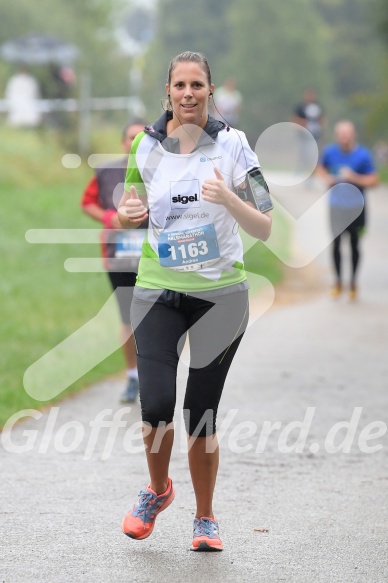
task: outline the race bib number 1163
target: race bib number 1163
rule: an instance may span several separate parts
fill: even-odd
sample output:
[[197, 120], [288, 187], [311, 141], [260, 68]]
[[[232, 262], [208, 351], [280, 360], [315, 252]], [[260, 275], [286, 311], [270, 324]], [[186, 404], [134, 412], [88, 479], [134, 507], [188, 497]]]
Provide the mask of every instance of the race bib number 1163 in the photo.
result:
[[216, 232], [213, 224], [206, 225], [185, 230], [169, 232], [165, 231], [160, 234], [158, 246], [159, 259], [162, 266], [181, 271], [197, 270], [203, 267], [216, 262], [220, 257]]

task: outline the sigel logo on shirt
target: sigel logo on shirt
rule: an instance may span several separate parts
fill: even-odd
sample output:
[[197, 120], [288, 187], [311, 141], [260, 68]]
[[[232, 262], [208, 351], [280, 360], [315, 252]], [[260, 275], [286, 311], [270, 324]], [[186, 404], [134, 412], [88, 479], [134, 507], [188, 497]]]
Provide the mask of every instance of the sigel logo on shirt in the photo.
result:
[[201, 207], [199, 179], [189, 179], [187, 180], [175, 181], [170, 183], [170, 193], [171, 209], [181, 209], [191, 207]]
[[190, 202], [194, 202], [199, 201], [198, 195], [196, 192], [195, 194], [190, 196], [184, 195], [173, 196], [172, 198], [172, 202], [175, 203], [180, 203], [184, 205], [188, 204]]

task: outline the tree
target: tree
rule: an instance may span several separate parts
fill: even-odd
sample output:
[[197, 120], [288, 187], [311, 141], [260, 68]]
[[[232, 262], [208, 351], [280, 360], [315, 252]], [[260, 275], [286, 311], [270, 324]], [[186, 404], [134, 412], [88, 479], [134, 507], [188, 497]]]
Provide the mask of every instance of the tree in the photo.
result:
[[300, 98], [303, 89], [312, 85], [317, 91], [321, 100], [325, 102], [331, 91], [321, 20], [310, 0], [298, 0], [294, 2], [285, 2], [281, 0], [245, 0], [243, 11], [240, 4], [234, 4], [229, 13], [230, 25], [233, 30], [231, 51], [229, 64], [235, 75], [245, 97], [243, 124], [258, 133], [274, 123], [288, 121], [296, 101]]
[[[34, 3], [27, 0], [19, 0], [13, 3], [6, 0], [0, 0], [0, 9], [2, 16], [0, 20], [0, 43], [32, 32], [54, 36], [76, 45], [80, 50], [80, 57], [75, 65], [78, 70], [84, 70], [89, 72], [92, 78], [92, 90], [94, 95], [108, 96], [126, 94], [128, 90], [128, 71], [129, 67], [128, 58], [121, 53], [114, 37], [114, 22], [112, 16], [120, 5], [122, 0], [82, 0], [40, 0]], [[3, 65], [2, 85], [5, 77], [13, 67]]]
[[383, 50], [381, 41], [376, 34], [376, 29], [382, 25], [382, 14], [378, 9], [378, 4], [388, 3], [384, 0], [322, 0], [317, 0], [318, 9], [326, 24], [327, 36], [327, 50], [330, 74], [333, 80], [334, 97], [335, 101], [332, 108], [336, 118], [341, 117], [351, 118], [357, 125], [363, 140], [370, 141], [374, 138], [368, 119], [371, 112], [375, 113], [376, 103], [376, 93], [383, 92]]
[[384, 47], [383, 56], [379, 71], [381, 81], [378, 86], [373, 98], [368, 100], [367, 106], [366, 129], [370, 139], [381, 139], [387, 141], [386, 137], [388, 130], [388, 49], [388, 0], [373, 0], [373, 4], [374, 26]]
[[387, 47], [388, 48], [388, 0], [374, 0], [374, 6], [375, 10], [374, 12], [376, 16], [376, 28], [380, 34], [381, 38]]
[[330, 41], [327, 45], [330, 70], [334, 80], [334, 90], [338, 96], [347, 98], [360, 91], [367, 91], [374, 87], [378, 81], [382, 53], [381, 48], [381, 43], [374, 33], [375, 26], [372, 6], [364, 0], [318, 0], [318, 7], [328, 26], [329, 36]]

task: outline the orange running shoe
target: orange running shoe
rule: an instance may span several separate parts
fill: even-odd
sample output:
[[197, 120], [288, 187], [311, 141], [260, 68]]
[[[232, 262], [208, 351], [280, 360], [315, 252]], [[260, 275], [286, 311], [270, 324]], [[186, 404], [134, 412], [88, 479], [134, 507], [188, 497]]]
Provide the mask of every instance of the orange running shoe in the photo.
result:
[[175, 496], [175, 490], [169, 477], [166, 491], [162, 494], [158, 495], [155, 491], [151, 489], [149, 485], [146, 489], [139, 492], [139, 503], [133, 507], [131, 511], [127, 513], [122, 522], [122, 529], [124, 533], [131, 538], [140, 540], [146, 538], [152, 533], [157, 515], [171, 504]]
[[218, 523], [214, 518], [206, 517], [194, 518], [193, 539], [191, 550], [204, 552], [221, 551], [223, 550], [223, 545], [219, 535], [219, 527]]
[[357, 289], [355, 285], [353, 284], [352, 284], [349, 291], [349, 299], [350, 301], [354, 301], [356, 300], [358, 295], [357, 293]]
[[332, 287], [331, 292], [331, 297], [334, 299], [338, 298], [341, 295], [342, 291], [342, 285], [339, 283], [336, 284], [336, 285]]

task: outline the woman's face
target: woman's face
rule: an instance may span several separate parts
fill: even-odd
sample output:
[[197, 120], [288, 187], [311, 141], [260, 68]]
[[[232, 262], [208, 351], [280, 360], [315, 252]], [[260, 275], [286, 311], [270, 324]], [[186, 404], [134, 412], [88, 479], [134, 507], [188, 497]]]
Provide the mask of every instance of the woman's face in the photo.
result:
[[181, 62], [176, 65], [171, 74], [171, 78], [170, 85], [166, 85], [166, 91], [170, 96], [171, 103], [174, 114], [182, 124], [194, 124], [203, 127], [206, 125], [208, 114], [209, 93], [214, 91], [214, 85], [209, 85], [206, 74], [202, 67], [199, 63], [191, 62]]

